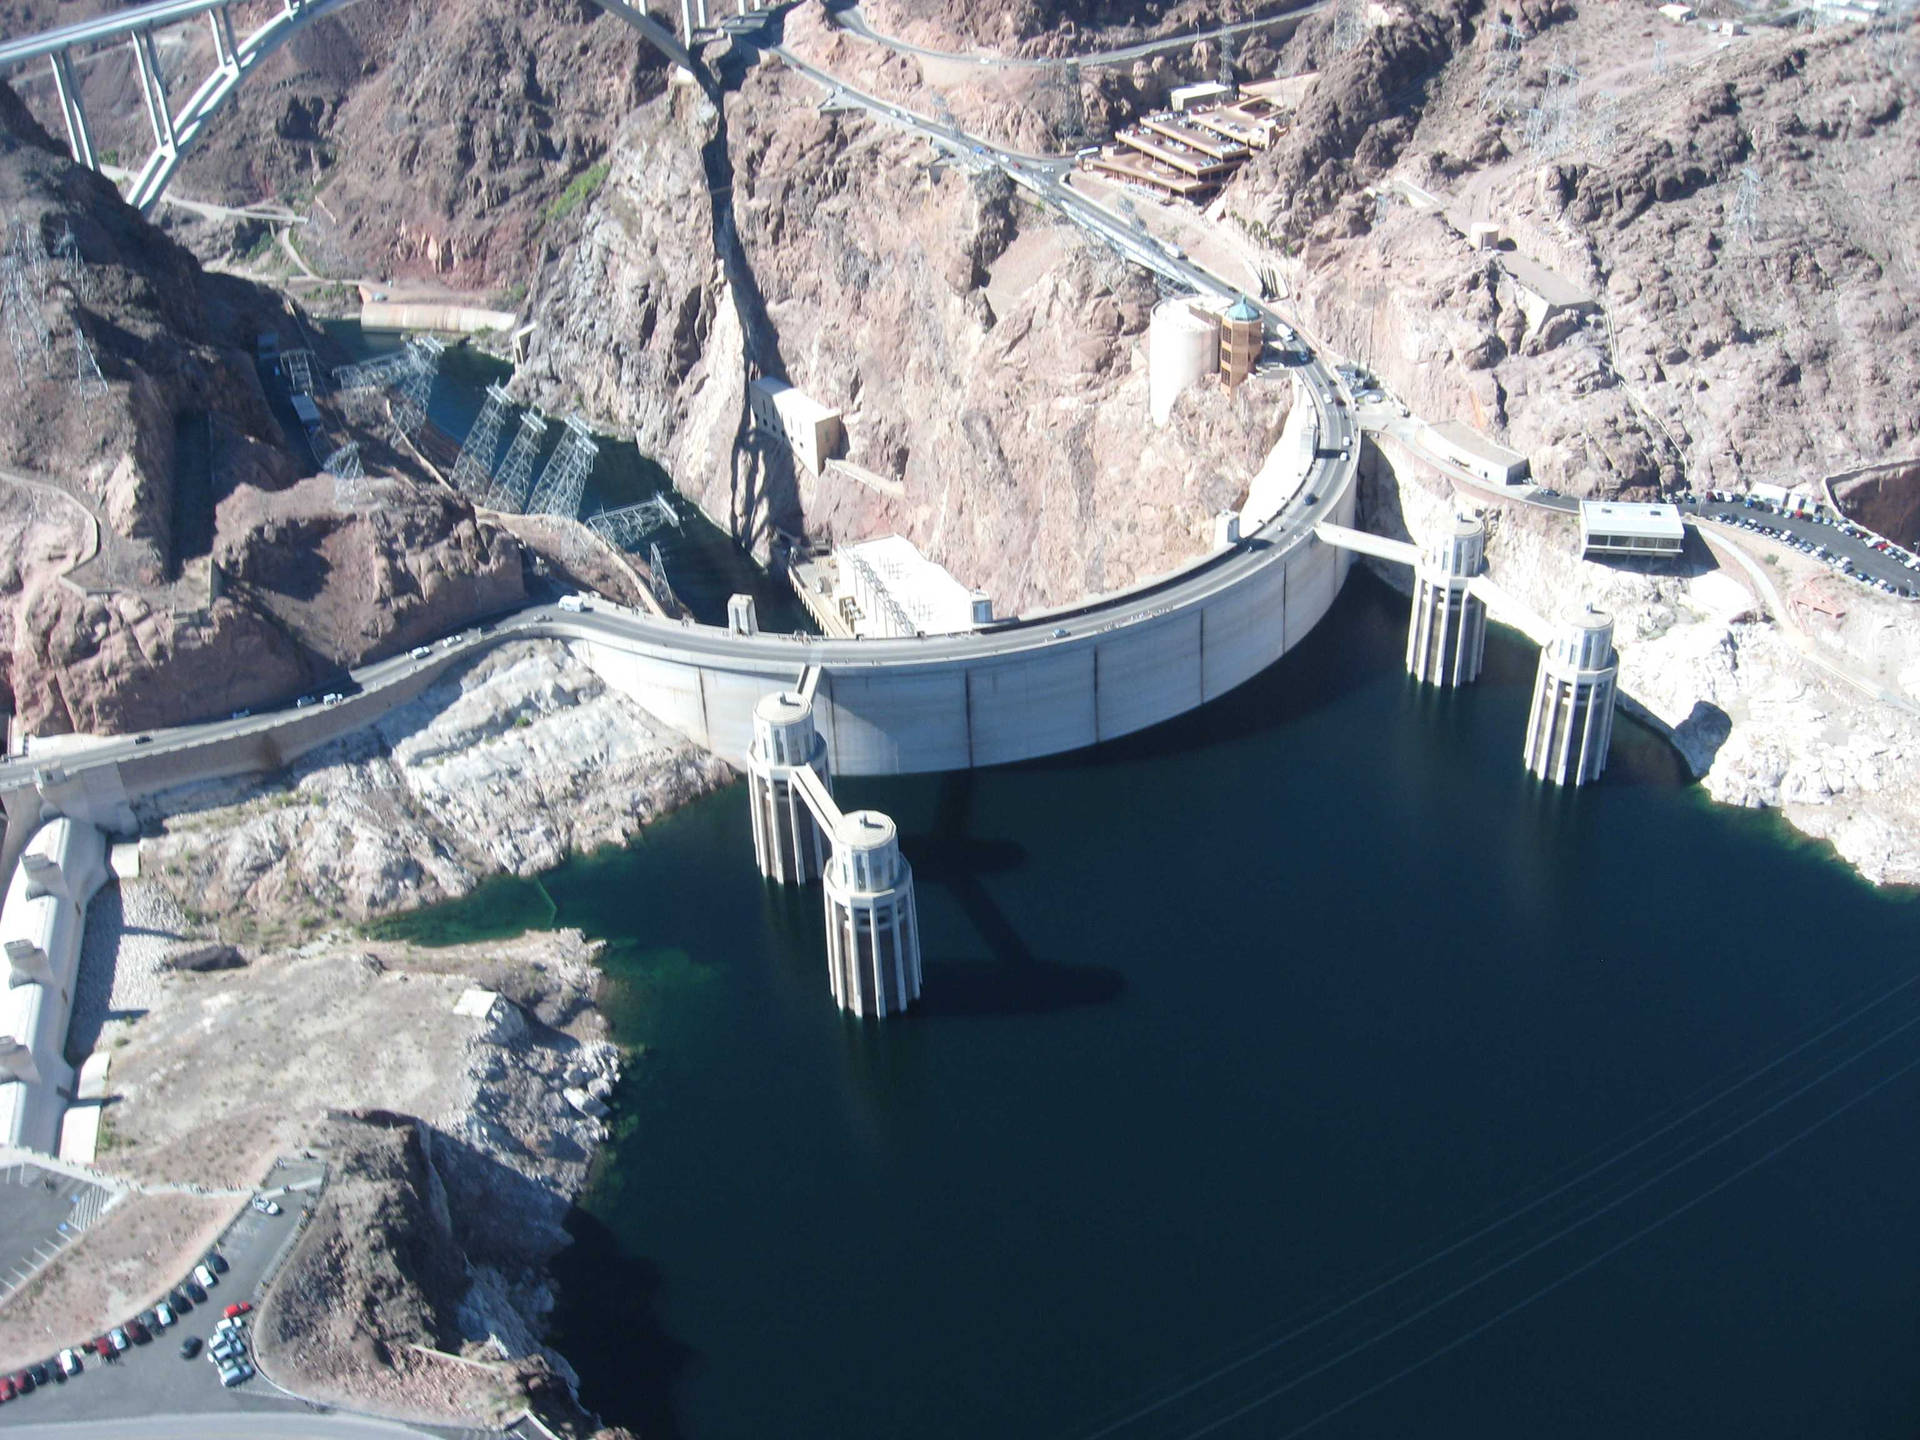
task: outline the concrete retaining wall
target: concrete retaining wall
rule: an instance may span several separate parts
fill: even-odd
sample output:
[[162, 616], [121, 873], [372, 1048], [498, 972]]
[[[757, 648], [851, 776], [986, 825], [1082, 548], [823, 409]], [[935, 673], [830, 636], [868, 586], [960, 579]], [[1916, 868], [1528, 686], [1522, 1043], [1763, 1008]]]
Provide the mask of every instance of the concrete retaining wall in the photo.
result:
[[0, 1052], [5, 1052], [6, 1069], [0, 1071], [0, 1144], [49, 1154], [57, 1152], [61, 1120], [75, 1077], [63, 1057], [88, 903], [107, 877], [105, 839], [98, 827], [63, 816], [42, 825], [25, 847], [0, 907], [0, 942], [4, 942], [5, 988], [0, 991]]

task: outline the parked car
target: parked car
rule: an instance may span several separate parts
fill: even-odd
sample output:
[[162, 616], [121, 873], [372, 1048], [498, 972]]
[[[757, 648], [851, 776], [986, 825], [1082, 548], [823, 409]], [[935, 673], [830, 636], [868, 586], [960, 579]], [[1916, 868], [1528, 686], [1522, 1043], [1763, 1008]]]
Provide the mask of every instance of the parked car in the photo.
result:
[[255, 1196], [251, 1203], [253, 1209], [258, 1212], [270, 1216], [276, 1216], [282, 1213], [282, 1207], [274, 1200], [260, 1196]]
[[185, 1284], [185, 1290], [194, 1304], [204, 1304], [207, 1299], [206, 1291], [196, 1279], [189, 1279]]
[[108, 1334], [107, 1338], [110, 1342], [114, 1353], [123, 1353], [128, 1349], [131, 1343], [127, 1328], [115, 1326]]
[[24, 1395], [31, 1392], [37, 1388], [38, 1384], [31, 1371], [24, 1369], [14, 1377], [17, 1392]]
[[198, 1355], [202, 1347], [202, 1342], [200, 1337], [190, 1335], [183, 1338], [180, 1344], [180, 1353], [182, 1358], [190, 1360]]
[[210, 1250], [203, 1258], [203, 1263], [210, 1267], [216, 1274], [225, 1275], [230, 1268], [228, 1263], [217, 1250]]
[[170, 1327], [176, 1323], [177, 1316], [170, 1304], [163, 1300], [155, 1305], [153, 1311], [155, 1318], [161, 1327]]
[[409, 652], [410, 657], [416, 659], [423, 659], [431, 656], [432, 650], [430, 645], [420, 645], [412, 648]]
[[29, 1367], [27, 1373], [37, 1386], [44, 1386], [50, 1382], [52, 1375], [48, 1362], [40, 1362]]
[[125, 1332], [135, 1345], [148, 1343], [151, 1338], [151, 1330], [137, 1318], [128, 1322], [124, 1328]]
[[84, 1369], [79, 1355], [72, 1347], [60, 1351], [57, 1359], [58, 1375], [63, 1380], [79, 1375]]
[[341, 702], [345, 697], [343, 693], [337, 692], [329, 692], [322, 696], [321, 702], [323, 705], [330, 706]]
[[193, 1307], [193, 1301], [188, 1295], [183, 1287], [177, 1286], [170, 1292], [169, 1301], [177, 1316], [189, 1312]]
[[200, 1286], [210, 1289], [219, 1283], [212, 1270], [204, 1263], [195, 1267], [193, 1274], [194, 1279]]
[[244, 1301], [231, 1304], [225, 1307], [224, 1318], [230, 1320], [249, 1313], [253, 1308], [250, 1303]]
[[0, 1377], [0, 1404], [13, 1400], [17, 1393], [17, 1388], [13, 1379], [9, 1377]]

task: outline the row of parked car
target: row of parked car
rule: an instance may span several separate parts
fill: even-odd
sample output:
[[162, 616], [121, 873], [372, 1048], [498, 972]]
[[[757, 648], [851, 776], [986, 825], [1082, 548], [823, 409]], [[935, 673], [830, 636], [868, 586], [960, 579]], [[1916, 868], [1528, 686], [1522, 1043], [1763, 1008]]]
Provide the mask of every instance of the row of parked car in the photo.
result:
[[[1767, 516], [1792, 514], [1802, 522], [1822, 525], [1840, 532], [1907, 569], [1920, 572], [1920, 557], [1842, 518], [1838, 519], [1825, 515], [1782, 511], [1765, 502], [1746, 497], [1732, 501], [1751, 513], [1721, 513], [1715, 518], [1761, 535], [1820, 560], [1865, 585], [1893, 596], [1915, 598], [1915, 586], [1899, 584], [1861, 570], [1851, 558], [1792, 530], [1767, 523]], [[1719, 499], [1724, 492], [1709, 492], [1710, 498]]]
[[[92, 1340], [62, 1350], [51, 1360], [34, 1364], [12, 1375], [0, 1376], [0, 1404], [24, 1397], [50, 1383], [61, 1383], [84, 1374], [88, 1357], [109, 1363], [134, 1346], [148, 1344], [163, 1331], [181, 1323], [182, 1318], [198, 1306], [210, 1304], [209, 1295], [230, 1266], [217, 1250], [208, 1252], [189, 1277], [152, 1306]], [[252, 1308], [251, 1302], [243, 1301], [226, 1305], [219, 1327], [235, 1327]], [[182, 1355], [189, 1358], [201, 1348], [196, 1336], [182, 1342]], [[238, 1384], [239, 1380], [227, 1381], [223, 1372], [223, 1383]], [[242, 1379], [253, 1374], [249, 1365]]]

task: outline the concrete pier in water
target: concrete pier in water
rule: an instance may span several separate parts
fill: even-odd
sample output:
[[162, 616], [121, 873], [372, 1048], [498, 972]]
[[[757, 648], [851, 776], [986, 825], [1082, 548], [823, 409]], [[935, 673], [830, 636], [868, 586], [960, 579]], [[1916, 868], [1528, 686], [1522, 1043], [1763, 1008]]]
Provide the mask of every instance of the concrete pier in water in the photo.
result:
[[1415, 591], [1409, 622], [1406, 661], [1408, 672], [1419, 682], [1446, 687], [1470, 684], [1479, 678], [1484, 658], [1487, 617], [1486, 603], [1469, 588], [1483, 568], [1486, 529], [1481, 518], [1457, 515], [1448, 531], [1435, 540], [1414, 565]]
[[863, 1017], [883, 1018], [903, 1011], [920, 996], [922, 979], [917, 913], [910, 866], [900, 854], [894, 821], [879, 812], [862, 810], [845, 815], [835, 828], [833, 850], [825, 876], [825, 903], [830, 972], [835, 999], [844, 1010]]
[[1534, 776], [1549, 783], [1576, 786], [1598, 780], [1606, 767], [1617, 695], [1618, 659], [1612, 644], [1613, 622], [1610, 615], [1591, 609], [1542, 650], [1529, 718], [1524, 760]]
[[910, 867], [900, 854], [895, 823], [885, 815], [868, 809], [843, 815], [832, 796], [825, 744], [813, 721], [813, 690], [819, 672], [809, 671], [798, 688], [767, 695], [755, 704], [754, 737], [748, 760], [748, 788], [757, 866], [764, 878], [782, 884], [804, 884], [815, 878], [824, 879], [824, 907], [831, 990], [840, 1008], [861, 1017], [884, 1018], [901, 1012], [919, 998], [922, 981], [917, 911]]

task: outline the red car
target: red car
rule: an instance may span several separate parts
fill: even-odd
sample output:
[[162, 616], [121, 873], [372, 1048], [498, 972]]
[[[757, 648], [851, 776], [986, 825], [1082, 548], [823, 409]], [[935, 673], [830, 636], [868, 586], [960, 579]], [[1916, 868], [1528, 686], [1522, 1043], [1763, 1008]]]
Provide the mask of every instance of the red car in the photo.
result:
[[9, 1378], [0, 1378], [0, 1404], [9, 1401], [15, 1398], [17, 1391], [15, 1380]]
[[244, 1301], [227, 1305], [223, 1311], [225, 1318], [236, 1318], [251, 1312], [253, 1308], [250, 1302]]
[[91, 1347], [98, 1356], [103, 1359], [110, 1358], [114, 1353], [112, 1344], [107, 1336], [103, 1335], [96, 1338], [92, 1343]]

